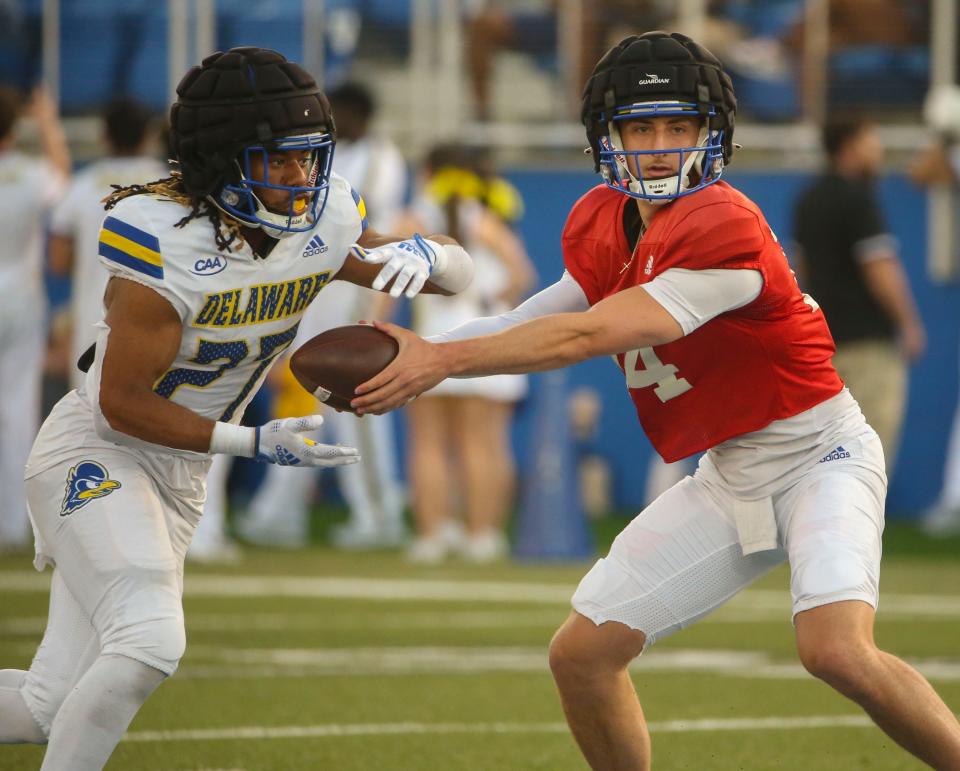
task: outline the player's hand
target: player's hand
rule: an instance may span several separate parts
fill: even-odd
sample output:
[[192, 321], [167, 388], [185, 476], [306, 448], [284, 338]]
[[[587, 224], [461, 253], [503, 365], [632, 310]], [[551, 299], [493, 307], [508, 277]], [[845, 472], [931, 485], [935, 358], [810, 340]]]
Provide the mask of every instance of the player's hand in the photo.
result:
[[417, 396], [441, 382], [449, 373], [449, 364], [440, 352], [440, 346], [427, 342], [414, 333], [394, 324], [374, 322], [375, 327], [389, 334], [399, 342], [399, 353], [388, 366], [374, 377], [357, 387], [356, 396], [351, 402], [351, 406], [357, 414], [381, 414], [405, 405]]
[[280, 465], [295, 466], [328, 467], [345, 465], [355, 463], [361, 459], [356, 448], [335, 445], [318, 444], [304, 435], [320, 428], [323, 422], [322, 415], [311, 415], [303, 417], [274, 420], [255, 429], [255, 460]]
[[381, 290], [393, 279], [393, 284], [389, 291], [390, 296], [397, 298], [402, 294], [410, 299], [420, 292], [431, 273], [438, 257], [435, 247], [418, 233], [413, 238], [372, 249], [366, 249], [355, 243], [351, 248], [350, 253], [362, 262], [385, 265], [370, 286], [375, 290]]

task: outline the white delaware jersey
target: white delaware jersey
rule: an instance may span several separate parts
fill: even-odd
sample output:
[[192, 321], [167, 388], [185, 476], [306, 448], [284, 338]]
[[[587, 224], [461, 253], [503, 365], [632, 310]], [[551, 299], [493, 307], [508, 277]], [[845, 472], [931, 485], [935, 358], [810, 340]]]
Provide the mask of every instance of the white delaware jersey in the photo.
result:
[[[169, 370], [155, 382], [154, 392], [209, 419], [237, 423], [276, 358], [293, 342], [303, 312], [340, 269], [350, 248], [365, 228], [364, 203], [344, 179], [333, 174], [327, 201], [320, 218], [312, 229], [280, 240], [266, 259], [257, 259], [247, 244], [228, 252], [216, 250], [210, 220], [199, 217], [180, 229], [174, 226], [187, 212], [182, 205], [150, 195], [135, 195], [120, 201], [104, 220], [100, 236], [100, 257], [109, 274], [149, 286], [169, 301], [183, 320], [181, 347]], [[103, 353], [109, 331], [103, 324], [98, 340], [96, 357], [81, 393], [94, 411], [100, 408], [87, 394], [98, 394]], [[153, 445], [132, 440], [126, 444], [156, 449]]]
[[105, 215], [103, 199], [112, 192], [111, 185], [126, 186], [137, 183], [147, 183], [169, 175], [168, 165], [150, 157], [136, 156], [106, 158], [92, 163], [75, 175], [65, 195], [52, 212], [49, 227], [53, 234], [72, 239], [74, 255], [71, 284], [71, 315], [73, 326], [71, 345], [71, 365], [97, 338], [95, 325], [103, 316], [103, 296], [108, 274], [100, 264], [98, 257], [99, 232]]

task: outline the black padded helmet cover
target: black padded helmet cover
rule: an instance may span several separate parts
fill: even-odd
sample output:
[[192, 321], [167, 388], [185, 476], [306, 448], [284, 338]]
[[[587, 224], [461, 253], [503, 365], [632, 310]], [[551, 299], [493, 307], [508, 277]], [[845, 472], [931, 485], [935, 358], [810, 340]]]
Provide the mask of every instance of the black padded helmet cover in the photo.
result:
[[177, 86], [177, 99], [170, 111], [171, 143], [187, 192], [200, 197], [210, 195], [225, 182], [239, 182], [239, 169], [235, 161], [244, 147], [257, 144], [269, 145], [271, 139], [298, 134], [323, 133], [336, 134], [329, 103], [309, 73], [274, 50], [252, 47], [240, 47], [210, 55], [188, 71]]
[[701, 114], [707, 115], [712, 105], [716, 114], [711, 120], [711, 129], [723, 129], [723, 159], [726, 164], [734, 152], [732, 139], [737, 103], [730, 78], [723, 70], [720, 61], [705, 48], [683, 34], [653, 31], [628, 37], [612, 48], [600, 59], [584, 87], [581, 115], [595, 163], [595, 170], [600, 171], [600, 152], [599, 139], [609, 133], [609, 122], [614, 107], [649, 101], [674, 100], [696, 103]]

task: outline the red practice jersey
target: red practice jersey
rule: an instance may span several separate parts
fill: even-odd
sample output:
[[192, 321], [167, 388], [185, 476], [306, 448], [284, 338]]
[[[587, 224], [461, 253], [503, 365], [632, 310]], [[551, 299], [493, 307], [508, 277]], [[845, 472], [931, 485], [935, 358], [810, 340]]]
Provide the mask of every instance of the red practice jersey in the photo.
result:
[[757, 205], [722, 181], [678, 199], [659, 210], [633, 252], [624, 233], [624, 206], [635, 206], [632, 199], [601, 184], [583, 196], [573, 207], [563, 231], [562, 246], [566, 268], [580, 285], [592, 305], [621, 290], [645, 284], [668, 269], [757, 269], [763, 276], [763, 288], [756, 299], [744, 307], [726, 312], [672, 343], [625, 352], [616, 357], [645, 432], [664, 460], [671, 462], [800, 413], [837, 394], [844, 387], [831, 362], [835, 347], [822, 312], [813, 300], [801, 292], [781, 248]]

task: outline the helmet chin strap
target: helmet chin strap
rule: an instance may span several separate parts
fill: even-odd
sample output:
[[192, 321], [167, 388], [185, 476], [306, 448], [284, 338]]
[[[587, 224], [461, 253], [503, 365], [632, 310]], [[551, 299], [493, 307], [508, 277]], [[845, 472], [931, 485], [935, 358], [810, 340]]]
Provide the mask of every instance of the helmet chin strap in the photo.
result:
[[[694, 171], [702, 175], [702, 161], [706, 151], [698, 150], [687, 154], [679, 175], [656, 179], [657, 194], [667, 194], [679, 195], [690, 186], [690, 174]], [[651, 181], [645, 182], [631, 172], [626, 156], [618, 156], [616, 161], [622, 177], [629, 179], [628, 186], [631, 192], [641, 195], [650, 194]], [[622, 150], [623, 143], [616, 121], [610, 121], [608, 130], [615, 149]], [[705, 124], [699, 129], [697, 147], [705, 147], [709, 140], [709, 127]], [[647, 199], [650, 204], [663, 205], [672, 202], [672, 198]]]
[[[253, 198], [257, 206], [256, 217], [262, 221], [255, 224], [268, 235], [276, 239], [284, 239], [298, 233], [296, 231], [281, 228], [294, 227], [299, 227], [307, 221], [309, 206], [307, 206], [302, 214], [290, 217], [272, 212], [265, 208], [254, 193]], [[273, 228], [271, 224], [278, 226]]]

